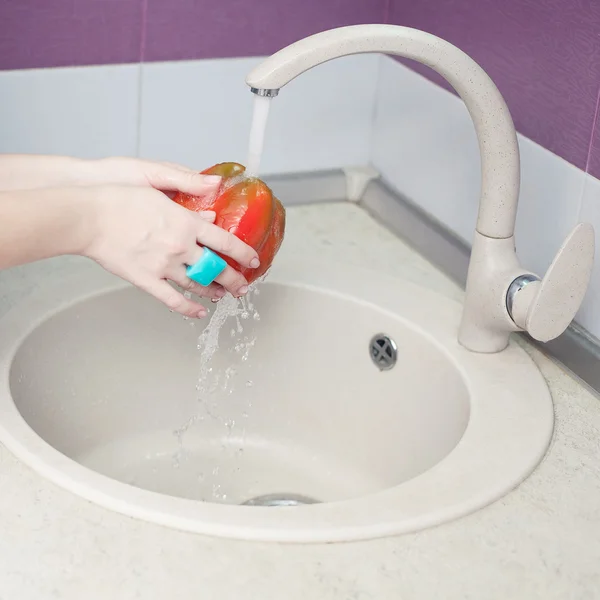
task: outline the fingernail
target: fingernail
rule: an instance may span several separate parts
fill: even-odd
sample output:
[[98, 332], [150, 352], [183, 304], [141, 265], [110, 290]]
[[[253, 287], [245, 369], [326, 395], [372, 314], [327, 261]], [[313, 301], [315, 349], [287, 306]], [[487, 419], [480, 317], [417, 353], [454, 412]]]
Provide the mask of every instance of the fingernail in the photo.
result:
[[206, 313], [205, 309], [202, 309], [197, 312], [197, 318], [203, 318], [205, 317], [207, 313]]
[[222, 178], [220, 176], [216, 175], [205, 175], [204, 178], [204, 182], [207, 184], [212, 185], [216, 185], [220, 183]]
[[257, 268], [260, 266], [260, 262], [258, 258], [255, 258], [251, 260], [250, 265], [251, 268]]
[[227, 293], [226, 290], [222, 289], [219, 289], [215, 291], [215, 296], [217, 296], [219, 298], [223, 298], [226, 294]]
[[240, 295], [245, 295], [248, 291], [248, 286], [243, 286], [239, 288], [238, 293]]

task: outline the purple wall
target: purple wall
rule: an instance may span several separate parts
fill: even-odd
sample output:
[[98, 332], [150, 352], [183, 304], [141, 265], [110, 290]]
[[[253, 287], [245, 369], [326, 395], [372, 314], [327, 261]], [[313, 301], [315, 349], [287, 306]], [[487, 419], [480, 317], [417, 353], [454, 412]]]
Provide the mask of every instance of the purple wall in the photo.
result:
[[139, 61], [142, 35], [142, 0], [0, 0], [0, 70], [79, 65], [108, 64]]
[[[590, 171], [600, 178], [600, 139], [598, 139], [593, 153], [589, 154], [595, 115], [600, 93], [600, 0], [392, 0], [389, 22], [422, 29], [446, 39], [473, 57], [490, 75], [506, 99], [518, 131], [584, 170], [589, 163]], [[440, 78], [427, 69], [412, 64], [412, 67], [438, 82]]]
[[322, 30], [345, 25], [382, 21], [385, 0], [0, 0], [0, 70], [14, 69], [152, 61], [229, 57], [268, 54], [298, 39]]
[[[217, 0], [0, 0], [0, 70], [45, 67], [241, 56], [267, 54], [297, 39], [321, 30], [343, 25], [368, 22], [387, 22], [420, 28], [443, 37], [466, 51], [488, 71], [505, 97], [520, 132], [576, 165], [600, 177], [600, 127], [592, 134], [600, 89], [600, 0]], [[416, 68], [435, 81], [439, 81], [428, 69]]]
[[384, 13], [384, 0], [147, 0], [147, 32], [145, 60], [153, 61], [269, 54], [301, 38], [326, 29], [346, 25], [381, 21]]

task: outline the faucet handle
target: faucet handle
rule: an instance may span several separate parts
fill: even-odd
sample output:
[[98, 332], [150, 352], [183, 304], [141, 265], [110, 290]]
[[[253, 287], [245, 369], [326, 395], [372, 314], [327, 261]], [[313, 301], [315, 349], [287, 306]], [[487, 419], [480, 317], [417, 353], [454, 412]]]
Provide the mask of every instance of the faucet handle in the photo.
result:
[[554, 339], [564, 332], [574, 318], [583, 300], [590, 280], [594, 257], [595, 247], [593, 227], [587, 223], [580, 223], [571, 232], [561, 247], [542, 280], [532, 275], [523, 275], [512, 281], [507, 294], [507, 307], [510, 315], [517, 326], [526, 331], [536, 340], [544, 342]]

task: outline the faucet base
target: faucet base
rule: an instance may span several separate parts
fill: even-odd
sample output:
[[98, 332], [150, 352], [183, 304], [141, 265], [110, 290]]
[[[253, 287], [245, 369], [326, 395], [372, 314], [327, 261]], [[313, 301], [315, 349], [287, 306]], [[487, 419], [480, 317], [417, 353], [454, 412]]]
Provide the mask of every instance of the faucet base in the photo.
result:
[[511, 318], [506, 305], [507, 292], [510, 285], [517, 277], [523, 274], [515, 253], [514, 236], [507, 238], [490, 238], [476, 231], [473, 244], [467, 279], [466, 290], [463, 312], [458, 334], [458, 342], [469, 350], [480, 353], [495, 353], [503, 350], [507, 347], [511, 331], [521, 331]]

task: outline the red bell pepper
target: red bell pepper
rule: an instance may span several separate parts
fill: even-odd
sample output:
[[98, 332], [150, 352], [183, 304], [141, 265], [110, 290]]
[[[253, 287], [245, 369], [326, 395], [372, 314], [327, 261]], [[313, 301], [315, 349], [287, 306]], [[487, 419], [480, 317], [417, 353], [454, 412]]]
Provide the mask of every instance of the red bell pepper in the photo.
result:
[[245, 167], [237, 163], [220, 163], [201, 173], [219, 175], [223, 178], [216, 196], [209, 198], [200, 198], [179, 192], [172, 200], [184, 207], [194, 211], [212, 210], [216, 212], [215, 224], [232, 233], [257, 251], [261, 265], [257, 269], [245, 268], [229, 257], [222, 256], [230, 266], [242, 273], [250, 283], [265, 274], [270, 267], [283, 241], [285, 230], [285, 209], [279, 200], [274, 197], [269, 187], [258, 178], [244, 177]]

